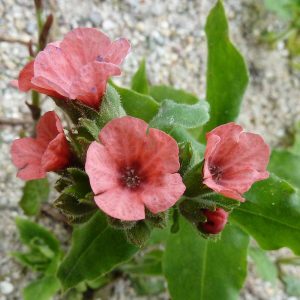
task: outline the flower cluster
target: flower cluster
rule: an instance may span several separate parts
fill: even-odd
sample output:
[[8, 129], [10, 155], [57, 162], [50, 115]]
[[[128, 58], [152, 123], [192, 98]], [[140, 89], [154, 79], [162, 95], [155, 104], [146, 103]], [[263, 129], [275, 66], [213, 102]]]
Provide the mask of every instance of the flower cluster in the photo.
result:
[[[109, 120], [99, 131], [98, 137], [88, 143], [83, 161], [79, 161], [76, 154], [73, 136], [78, 128], [68, 129], [65, 133], [60, 120], [52, 110], [41, 117], [36, 128], [36, 136], [21, 138], [14, 141], [11, 150], [13, 163], [19, 170], [17, 176], [24, 180], [31, 180], [45, 177], [47, 172], [52, 171], [62, 174], [69, 168], [79, 168], [87, 174], [95, 202], [99, 209], [112, 218], [122, 221], [135, 221], [145, 220], [149, 214], [158, 215], [175, 205], [184, 194], [186, 189], [181, 171], [179, 149], [177, 141], [167, 133], [159, 129], [149, 127], [145, 121], [129, 115]], [[103, 33], [93, 28], [79, 28], [68, 33], [62, 41], [51, 43], [23, 68], [18, 79], [17, 86], [22, 91], [32, 90], [48, 95], [57, 101], [81, 103], [97, 112], [100, 107], [107, 88], [107, 82], [110, 77], [121, 74], [120, 65], [130, 50], [129, 42], [122, 38], [113, 42]], [[207, 141], [202, 175], [197, 179], [197, 184], [206, 186], [213, 191], [226, 197], [240, 201], [245, 201], [243, 194], [248, 191], [253, 183], [268, 177], [266, 169], [270, 155], [269, 148], [259, 135], [244, 132], [241, 126], [232, 123], [219, 126], [206, 135]], [[201, 209], [201, 215], [204, 219], [200, 227], [202, 232], [212, 234], [220, 233], [227, 221], [228, 212], [218, 207], [214, 209]]]

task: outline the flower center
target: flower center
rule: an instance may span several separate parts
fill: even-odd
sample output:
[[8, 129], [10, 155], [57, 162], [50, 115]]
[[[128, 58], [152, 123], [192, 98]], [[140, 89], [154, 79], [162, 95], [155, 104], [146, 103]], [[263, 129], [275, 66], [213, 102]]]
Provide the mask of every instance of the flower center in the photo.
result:
[[132, 189], [138, 188], [141, 182], [141, 178], [138, 174], [135, 168], [130, 167], [126, 167], [121, 178], [124, 185], [129, 188]]
[[211, 166], [210, 165], [209, 170], [210, 172], [214, 181], [217, 182], [219, 182], [221, 178], [222, 174], [222, 170], [217, 166], [213, 166], [215, 165]]

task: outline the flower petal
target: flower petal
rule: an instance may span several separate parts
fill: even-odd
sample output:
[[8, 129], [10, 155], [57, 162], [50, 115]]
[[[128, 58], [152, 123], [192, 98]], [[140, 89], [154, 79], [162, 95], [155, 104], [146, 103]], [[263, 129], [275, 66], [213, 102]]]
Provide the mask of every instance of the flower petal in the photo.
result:
[[176, 141], [171, 137], [165, 133], [156, 129], [150, 128], [148, 134], [147, 133], [148, 124], [142, 120], [131, 117], [123, 117], [110, 121], [101, 131], [99, 137], [104, 146], [105, 146], [113, 158], [117, 161], [119, 165], [124, 165], [128, 167], [137, 163], [142, 167], [141, 172], [146, 173], [147, 177], [163, 173], [173, 173], [179, 170], [178, 147]]
[[32, 89], [43, 94], [45, 94], [59, 99], [63, 98], [63, 96], [54, 91], [50, 86], [49, 89], [42, 88], [37, 86], [32, 83], [32, 80], [34, 76], [34, 65], [35, 61], [33, 60], [28, 63], [25, 66], [21, 71], [17, 82], [14, 81], [14, 85], [19, 88], [20, 91], [26, 92]]
[[65, 55], [60, 48], [55, 46], [49, 43], [46, 48], [38, 54], [35, 60], [34, 67], [34, 78], [32, 79], [32, 83], [37, 86], [41, 88], [49, 90], [53, 90], [65, 97], [69, 97], [69, 89], [76, 72], [69, 63]]
[[141, 196], [142, 200], [147, 208], [153, 213], [157, 213], [165, 211], [174, 205], [180, 198], [183, 194], [185, 190], [185, 186], [182, 181], [181, 175], [177, 173], [175, 174], [169, 174], [164, 176], [158, 180], [156, 184], [148, 185], [148, 183], [141, 192]]
[[60, 120], [56, 113], [54, 111], [50, 111], [46, 113], [40, 118], [40, 119], [36, 127], [37, 134], [37, 138], [41, 141], [46, 143], [47, 144], [55, 138], [59, 133], [64, 133], [63, 128]]
[[29, 91], [32, 87], [31, 79], [33, 78], [34, 74], [34, 60], [31, 60], [33, 61], [28, 62], [21, 71], [19, 75], [18, 82], [18, 86], [19, 90], [25, 92]]
[[107, 51], [107, 54], [104, 59], [105, 61], [118, 65], [120, 65], [128, 54], [130, 50], [131, 47], [130, 44], [128, 40], [124, 38], [119, 38], [121, 39], [118, 39], [111, 44]]
[[39, 179], [45, 178], [47, 174], [46, 173], [40, 164], [30, 164], [25, 167], [21, 169], [17, 172], [17, 177], [25, 181]]
[[94, 28], [77, 28], [66, 34], [66, 35], [60, 45], [60, 47], [65, 54], [70, 58], [68, 59], [74, 70], [78, 70], [83, 66], [89, 63], [97, 60], [97, 58], [104, 58], [111, 44], [110, 39], [105, 34], [98, 30]]
[[112, 217], [122, 220], [127, 221], [135, 221], [145, 219], [145, 209], [143, 204], [139, 197], [139, 193], [135, 193], [125, 188], [114, 188], [94, 197], [95, 201], [99, 208]]
[[204, 156], [205, 159], [203, 171], [204, 178], [209, 178], [211, 175], [209, 168], [213, 154], [217, 148], [218, 144], [219, 144], [221, 139], [219, 136], [212, 134], [210, 134], [208, 139]]
[[224, 187], [218, 184], [211, 178], [208, 178], [204, 180], [203, 183], [210, 188], [218, 193], [222, 194], [223, 196], [243, 202], [245, 201], [245, 197], [244, 199], [239, 193], [235, 191]]
[[97, 194], [102, 193], [110, 189], [117, 187], [119, 184], [119, 178], [118, 169], [114, 162], [114, 161], [106, 150], [105, 147], [97, 142], [93, 142], [89, 147], [87, 153], [86, 160], [85, 169], [89, 177], [91, 186], [94, 193]]
[[48, 145], [48, 146], [42, 157], [41, 164], [44, 170], [47, 171], [57, 171], [62, 169], [68, 165], [69, 164], [70, 156], [69, 146], [65, 137], [64, 133], [59, 133]]
[[[242, 133], [243, 129], [242, 127], [232, 122], [217, 127], [213, 130], [206, 134], [206, 138], [208, 142], [212, 137], [213, 136], [219, 136], [220, 140], [214, 152], [214, 154], [210, 154], [214, 157], [212, 158], [213, 162], [218, 161], [224, 157], [225, 158], [232, 150], [235, 147], [239, 140], [240, 134]], [[207, 157], [204, 158], [207, 159]]]
[[122, 73], [119, 67], [113, 64], [100, 62], [95, 61], [88, 64], [81, 68], [78, 76], [74, 80], [70, 88], [70, 98], [80, 100], [84, 103], [95, 108], [99, 108], [99, 104], [103, 95], [104, 95], [107, 81], [110, 76], [119, 75]]
[[44, 151], [44, 147], [33, 138], [21, 138], [23, 139], [18, 139], [13, 142], [11, 149], [12, 160], [14, 165], [19, 169], [17, 176], [24, 180], [30, 180], [34, 179], [43, 178], [46, 176], [45, 172], [41, 166], [41, 158]]
[[270, 149], [261, 136], [257, 134], [243, 132], [240, 135], [239, 142], [231, 150], [226, 157], [224, 156], [218, 159], [218, 163], [222, 166], [222, 170], [228, 169], [236, 165], [245, 165], [243, 166], [254, 168], [259, 171], [264, 171], [268, 165], [270, 153]]
[[241, 194], [242, 194], [249, 190], [254, 182], [258, 181], [263, 180], [269, 177], [269, 173], [266, 171], [261, 171], [261, 172], [251, 167], [236, 166], [229, 169], [225, 171], [221, 178], [219, 184], [226, 188], [228, 188], [236, 191]]

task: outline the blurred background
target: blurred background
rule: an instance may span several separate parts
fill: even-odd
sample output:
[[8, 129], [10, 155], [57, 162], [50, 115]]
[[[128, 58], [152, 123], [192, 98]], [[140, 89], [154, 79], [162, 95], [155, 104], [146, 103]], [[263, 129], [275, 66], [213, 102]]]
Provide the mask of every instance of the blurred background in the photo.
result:
[[[112, 38], [125, 37], [131, 41], [132, 51], [124, 63], [122, 77], [117, 80], [124, 85], [128, 84], [140, 61], [145, 57], [150, 81], [155, 84], [170, 84], [190, 91], [200, 97], [205, 97], [206, 43], [204, 28], [207, 15], [214, 2], [210, 0], [170, 0], [166, 1], [154, 0], [46, 0], [44, 4], [45, 15], [52, 13], [55, 19], [51, 32], [51, 40], [58, 40], [71, 29], [81, 26], [99, 28]], [[245, 96], [238, 122], [248, 130], [260, 133], [272, 147], [277, 147], [289, 145], [295, 127], [300, 118], [300, 70], [298, 60], [300, 52], [300, 5], [298, 1], [256, 0], [224, 0], [229, 22], [231, 38], [244, 56], [248, 65], [251, 81]], [[13, 260], [8, 254], [21, 248], [14, 221], [15, 217], [23, 214], [17, 204], [20, 199], [23, 182], [16, 178], [16, 171], [10, 160], [9, 150], [11, 142], [23, 131], [31, 127], [31, 116], [25, 101], [30, 99], [30, 94], [22, 93], [10, 86], [10, 81], [16, 78], [21, 68], [28, 60], [28, 42], [32, 39], [35, 44], [37, 40], [37, 27], [33, 0], [0, 0], [0, 300], [22, 299], [21, 290], [34, 276]], [[300, 299], [300, 291], [289, 292], [279, 281], [275, 284], [262, 280], [254, 266], [250, 262], [249, 275], [240, 299], [266, 299], [271, 300]], [[104, 294], [99, 294], [95, 299], [169, 299], [163, 291], [158, 295], [144, 297], [133, 286], [125, 277], [108, 286]], [[67, 248], [70, 236], [65, 228], [48, 216], [43, 216], [40, 222], [52, 230]], [[48, 110], [54, 107], [51, 100], [44, 98], [43, 107]], [[285, 249], [270, 255], [273, 260], [287, 253]], [[300, 278], [300, 273], [294, 265], [288, 271]], [[293, 1], [293, 5], [285, 4]]]

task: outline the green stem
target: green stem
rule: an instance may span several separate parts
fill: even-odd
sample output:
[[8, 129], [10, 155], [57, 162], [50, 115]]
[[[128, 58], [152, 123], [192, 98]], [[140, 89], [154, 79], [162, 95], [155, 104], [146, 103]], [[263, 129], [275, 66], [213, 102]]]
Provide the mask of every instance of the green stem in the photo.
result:
[[32, 96], [31, 94], [32, 101], [32, 105], [33, 105], [37, 107], [39, 107], [40, 103], [40, 96], [38, 92], [34, 91], [32, 91]]
[[42, 31], [43, 27], [42, 11], [42, 10], [37, 8], [36, 11], [36, 17], [38, 29], [38, 34], [40, 35]]
[[279, 264], [286, 264], [299, 265], [300, 263], [300, 261], [299, 257], [287, 257], [285, 258], [280, 258], [276, 260], [278, 261], [275, 261]]

